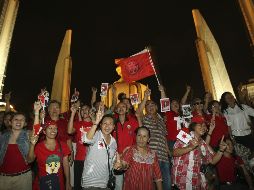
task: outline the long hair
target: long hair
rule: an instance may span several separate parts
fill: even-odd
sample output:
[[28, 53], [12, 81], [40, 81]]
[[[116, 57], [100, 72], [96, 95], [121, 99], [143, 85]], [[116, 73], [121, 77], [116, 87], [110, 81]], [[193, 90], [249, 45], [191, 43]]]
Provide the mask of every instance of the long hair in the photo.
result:
[[[221, 96], [220, 102], [221, 106], [221, 109], [222, 113], [227, 112], [226, 110], [228, 107], [228, 103], [227, 105], [226, 98], [225, 99], [226, 95], [231, 94], [230, 92], [224, 92]], [[244, 110], [244, 109], [240, 103], [238, 103], [238, 102], [235, 98], [235, 102], [238, 107], [242, 110]]]

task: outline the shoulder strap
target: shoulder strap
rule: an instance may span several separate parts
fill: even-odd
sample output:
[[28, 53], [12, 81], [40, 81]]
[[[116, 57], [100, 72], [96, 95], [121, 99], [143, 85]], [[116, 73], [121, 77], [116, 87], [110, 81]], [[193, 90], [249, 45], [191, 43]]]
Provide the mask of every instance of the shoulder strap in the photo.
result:
[[109, 159], [109, 156], [110, 158], [108, 147], [104, 139], [103, 140], [103, 141], [105, 145], [107, 153], [108, 159], [108, 166], [109, 176], [111, 172], [110, 168]]

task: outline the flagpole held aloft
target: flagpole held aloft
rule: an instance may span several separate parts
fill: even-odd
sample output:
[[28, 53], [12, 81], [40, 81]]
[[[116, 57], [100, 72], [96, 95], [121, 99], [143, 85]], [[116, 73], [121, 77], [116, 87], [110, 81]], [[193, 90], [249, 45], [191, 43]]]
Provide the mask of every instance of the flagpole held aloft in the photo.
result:
[[147, 47], [146, 46], [147, 53], [148, 51], [150, 63], [152, 67], [155, 74], [156, 79], [158, 84], [158, 86], [160, 86], [160, 82], [155, 68], [154, 65], [150, 52], [149, 48]]

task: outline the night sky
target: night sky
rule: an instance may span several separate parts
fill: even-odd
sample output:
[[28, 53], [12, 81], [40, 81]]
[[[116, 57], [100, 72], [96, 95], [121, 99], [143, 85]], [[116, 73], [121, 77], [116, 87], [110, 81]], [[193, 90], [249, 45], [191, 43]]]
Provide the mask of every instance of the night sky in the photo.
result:
[[[199, 0], [177, 1], [155, 1], [151, 2], [131, 1], [98, 1], [91, 3], [87, 1], [47, 0], [42, 1], [26, 0], [21, 0], [10, 51], [5, 82], [4, 93], [12, 90], [12, 103], [18, 110], [27, 111], [32, 108], [31, 106], [41, 88], [46, 87], [50, 92], [54, 74], [54, 68], [66, 29], [73, 29], [71, 53], [73, 62], [71, 94], [75, 87], [80, 91], [82, 99], [87, 103], [91, 98], [91, 86], [100, 87], [101, 82], [107, 82], [111, 83], [119, 79], [115, 69], [114, 59], [128, 56], [143, 50], [145, 46], [152, 46], [162, 81], [167, 90], [168, 95], [173, 98], [180, 98], [184, 92], [186, 84], [190, 84], [193, 88], [192, 96], [199, 97], [203, 95], [204, 91], [203, 83], [195, 44], [196, 34], [191, 10], [195, 8], [199, 9], [217, 40], [234, 88], [241, 82], [253, 77], [253, 67], [254, 61], [249, 44], [247, 33], [237, 0], [217, 0], [209, 1]], [[155, 100], [159, 99], [156, 80], [154, 76], [141, 81], [149, 84], [153, 91], [153, 96]]]

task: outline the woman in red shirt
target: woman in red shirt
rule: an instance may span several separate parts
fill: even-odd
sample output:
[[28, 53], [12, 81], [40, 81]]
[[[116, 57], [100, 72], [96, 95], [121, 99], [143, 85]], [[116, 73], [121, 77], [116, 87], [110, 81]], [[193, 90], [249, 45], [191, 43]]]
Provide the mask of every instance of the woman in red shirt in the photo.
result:
[[[52, 121], [46, 123], [43, 132], [47, 138], [41, 142], [36, 145], [38, 138], [38, 134], [35, 133], [33, 129], [33, 134], [30, 139], [30, 143], [29, 152], [27, 158], [28, 162], [33, 162], [37, 157], [37, 161], [39, 172], [39, 190], [47, 190], [51, 189], [60, 190], [71, 190], [70, 179], [70, 173], [68, 156], [71, 153], [66, 143], [56, 140], [57, 131], [57, 127], [56, 122]], [[34, 128], [39, 125], [39, 111], [41, 108], [40, 102], [35, 102], [34, 106], [35, 116], [34, 124]], [[63, 179], [65, 175], [65, 180]]]
[[[210, 129], [209, 132], [207, 134], [208, 137], [210, 137], [210, 143], [211, 147], [215, 148], [219, 146], [220, 140], [223, 136], [226, 138], [229, 136], [229, 128], [227, 124], [226, 119], [222, 113], [221, 112], [221, 108], [219, 102], [215, 100], [212, 100], [208, 105], [208, 109], [209, 113], [213, 113], [206, 116], [206, 117], [208, 125], [209, 127], [211, 122], [214, 122], [214, 126], [215, 125], [212, 131]], [[213, 116], [214, 114], [214, 118]]]
[[227, 145], [227, 147], [222, 156], [221, 160], [217, 163], [216, 168], [217, 170], [220, 183], [220, 189], [223, 190], [241, 190], [249, 188], [244, 184], [237, 182], [237, 169], [238, 167], [242, 169], [245, 179], [248, 185], [250, 190], [254, 189], [252, 180], [249, 174], [249, 173], [245, 167], [242, 159], [238, 156], [234, 156], [234, 147], [232, 141], [228, 137], [225, 141]]
[[76, 153], [74, 161], [74, 190], [80, 190], [82, 189], [81, 184], [81, 179], [84, 165], [84, 161], [86, 156], [86, 146], [82, 141], [81, 137], [82, 137], [84, 133], [88, 132], [91, 128], [93, 124], [91, 118], [89, 114], [90, 108], [88, 105], [83, 105], [81, 108], [81, 121], [78, 121], [74, 122], [74, 118], [76, 114], [77, 110], [77, 105], [76, 107], [75, 104], [71, 107], [71, 116], [68, 123], [68, 131], [67, 129], [68, 134], [75, 134], [76, 148]]
[[162, 179], [160, 170], [156, 153], [148, 147], [148, 143], [150, 136], [150, 130], [146, 127], [143, 126], [136, 129], [136, 145], [131, 146], [127, 151], [123, 153], [121, 161], [118, 155], [117, 161], [113, 167], [118, 170], [123, 169], [127, 169], [124, 180], [124, 185], [123, 190], [154, 190], [154, 181], [156, 184], [157, 190], [162, 190]]

